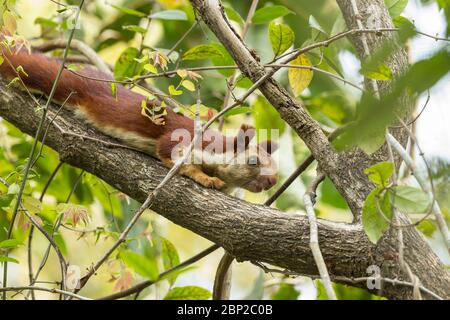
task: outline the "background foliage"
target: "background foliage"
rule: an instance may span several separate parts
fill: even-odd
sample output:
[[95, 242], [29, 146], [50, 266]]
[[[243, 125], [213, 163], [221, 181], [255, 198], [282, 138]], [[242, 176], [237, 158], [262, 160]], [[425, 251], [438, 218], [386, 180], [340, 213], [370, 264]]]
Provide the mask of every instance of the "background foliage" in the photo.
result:
[[[182, 70], [193, 67], [234, 65], [232, 58], [203, 25], [197, 26], [175, 50], [170, 50], [196, 20], [187, 0], [126, 0], [121, 1], [89, 1], [83, 9], [80, 28], [75, 35], [94, 48], [113, 68], [116, 79], [130, 79], [143, 74], [155, 74], [175, 69], [179, 72], [170, 77], [151, 78], [147, 81], [187, 107], [195, 102], [195, 83], [200, 82], [204, 120], [222, 108], [227, 88], [226, 80], [234, 74], [233, 69], [188, 73]], [[86, 270], [117, 237], [139, 204], [92, 175], [63, 164], [40, 202], [40, 196], [48, 179], [58, 164], [58, 154], [43, 146], [42, 155], [34, 166], [25, 190], [24, 206], [41, 220], [47, 230], [52, 233], [58, 220], [62, 219], [62, 228], [55, 232], [55, 239], [70, 263]], [[284, 70], [276, 75], [277, 79], [304, 103], [309, 112], [328, 131], [352, 123], [336, 145], [343, 148], [356, 144], [369, 152], [375, 151], [383, 140], [384, 128], [392, 121], [395, 99], [405, 88], [418, 97], [444, 77], [450, 68], [449, 52], [436, 43], [436, 54], [416, 64], [397, 84], [396, 90], [385, 98], [374, 122], [374, 101], [349, 85], [318, 72], [296, 69]], [[148, 213], [140, 221], [129, 239], [81, 293], [93, 297], [100, 297], [113, 291], [123, 290], [144, 279], [155, 280], [161, 272], [168, 269], [207, 245], [206, 241], [152, 213]], [[347, 29], [335, 1], [276, 0], [260, 2], [246, 40], [265, 64], [292, 47], [297, 48], [325, 39]], [[0, 176], [8, 182], [9, 187], [0, 183], [0, 259], [8, 259], [1, 252], [9, 252], [12, 284], [27, 284], [27, 242], [30, 226], [21, 212], [13, 236], [14, 241], [4, 242], [25, 164], [33, 141], [4, 120], [0, 120]], [[280, 182], [284, 180], [308, 154], [308, 150], [294, 133], [286, 126], [272, 106], [260, 94], [255, 94], [242, 106], [226, 114], [224, 128], [238, 128], [241, 122], [253, 123], [258, 128], [277, 129], [281, 132]], [[319, 282], [302, 277], [293, 279], [264, 274], [251, 264], [240, 264], [235, 271], [233, 298], [275, 299], [326, 298]], [[35, 38], [33, 45], [67, 34], [67, 20], [63, 18], [64, 8], [49, 1], [8, 0], [2, 17], [4, 25], [17, 21], [19, 34], [27, 38]], [[342, 77], [348, 77], [348, 61], [353, 61], [361, 74], [377, 80], [393, 81], [391, 71], [383, 62], [390, 49], [385, 47], [374, 60], [359, 62], [349, 40], [343, 39], [327, 47], [314, 50], [300, 57], [296, 64], [315, 66]], [[206, 299], [210, 297], [211, 279], [217, 260], [218, 254], [214, 254], [203, 262], [142, 292], [140, 297], [175, 299], [179, 298]], [[320, 217], [341, 221], [351, 221], [351, 216], [345, 202], [328, 179], [321, 185], [316, 209]], [[313, 166], [276, 201], [275, 206], [287, 213], [304, 211], [300, 195], [315, 174]], [[449, 159], [433, 159], [430, 163], [438, 200], [444, 212], [449, 212]], [[413, 23], [401, 15], [408, 1], [386, 0], [391, 15], [403, 32], [405, 44], [416, 36]], [[241, 30], [251, 1], [224, 1], [227, 14], [237, 30]], [[366, 299], [377, 298], [362, 290], [336, 284], [337, 296], [342, 299]], [[51, 250], [48, 264], [43, 268], [39, 281], [58, 281], [57, 260]], [[36, 231], [31, 252], [36, 267], [43, 258], [47, 243]], [[447, 0], [421, 1], [424, 7], [436, 3], [449, 22], [450, 6]], [[426, 219], [419, 226], [426, 236], [433, 238], [436, 227], [431, 219]], [[418, 218], [425, 210], [428, 199], [414, 204], [404, 203]], [[251, 85], [249, 80], [238, 74], [235, 93], [245, 92]], [[367, 225], [369, 237], [375, 241], [386, 225], [380, 227], [377, 219], [375, 227]], [[262, 194], [245, 194], [246, 200], [262, 203], [273, 191]], [[388, 163], [374, 171], [382, 174], [390, 171]], [[373, 181], [382, 189], [384, 181], [378, 179]], [[187, 115], [192, 115], [188, 108], [179, 109]], [[153, 99], [151, 95], [138, 88], [133, 88]], [[69, 5], [78, 5], [78, 1], [65, 1]], [[415, 194], [406, 196], [406, 200], [419, 197]], [[382, 131], [381, 139], [372, 133]], [[365, 215], [376, 214], [368, 208]], [[60, 56], [62, 51], [54, 51], [53, 55]]]

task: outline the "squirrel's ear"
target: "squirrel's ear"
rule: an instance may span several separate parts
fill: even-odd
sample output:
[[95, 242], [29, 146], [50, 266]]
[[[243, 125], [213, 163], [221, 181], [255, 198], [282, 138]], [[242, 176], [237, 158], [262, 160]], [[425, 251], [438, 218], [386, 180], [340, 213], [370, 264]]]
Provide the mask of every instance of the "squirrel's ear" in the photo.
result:
[[259, 147], [260, 148], [264, 150], [269, 154], [271, 154], [275, 152], [278, 148], [279, 147], [278, 143], [275, 142], [271, 140], [266, 140], [268, 141], [264, 141], [260, 142]]
[[234, 151], [235, 153], [240, 152], [246, 149], [247, 149], [248, 146], [250, 142], [254, 137], [256, 133], [255, 128], [252, 126], [246, 124], [242, 124], [240, 129], [239, 130], [237, 135], [234, 139]]

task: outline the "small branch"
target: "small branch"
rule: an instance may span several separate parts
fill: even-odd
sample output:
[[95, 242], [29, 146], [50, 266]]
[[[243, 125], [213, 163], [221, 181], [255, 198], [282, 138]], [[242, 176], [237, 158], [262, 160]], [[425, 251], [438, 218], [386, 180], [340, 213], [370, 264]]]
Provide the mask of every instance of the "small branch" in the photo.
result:
[[[423, 190], [431, 196], [434, 199], [433, 193], [431, 191], [426, 178], [424, 178], [415, 165], [413, 160], [408, 153], [398, 141], [391, 134], [387, 134], [386, 139], [387, 141], [392, 147], [400, 156], [405, 163], [411, 170], [417, 181]], [[448, 227], [446, 223], [439, 205], [436, 200], [433, 203], [433, 212], [435, 216], [438, 225], [441, 233], [443, 236], [447, 248], [450, 252], [450, 233]]]
[[44, 291], [52, 293], [56, 293], [81, 300], [92, 300], [92, 299], [73, 293], [68, 291], [62, 290], [55, 288], [50, 288], [34, 286], [19, 286], [15, 287], [4, 287], [0, 288], [0, 292], [4, 292], [4, 294], [9, 291], [20, 292], [25, 290], [40, 291]]
[[305, 207], [307, 214], [310, 226], [310, 247], [316, 264], [324, 286], [329, 299], [332, 300], [337, 300], [336, 295], [332, 287], [332, 285], [328, 271], [320, 249], [318, 237], [318, 229], [316, 217], [314, 210], [313, 202], [316, 196], [316, 190], [321, 181], [325, 178], [324, 174], [318, 172], [317, 176], [314, 180], [311, 185], [308, 189], [303, 198]]
[[229, 300], [230, 296], [231, 280], [232, 271], [231, 267], [234, 260], [233, 256], [226, 251], [219, 263], [216, 273], [213, 290], [213, 294], [212, 299], [215, 300]]
[[[332, 278], [334, 279], [332, 280], [346, 283], [344, 282], [351, 284], [355, 284], [363, 282], [367, 282], [368, 280], [372, 280], [375, 278], [367, 277], [349, 278], [345, 277], [337, 276]], [[378, 278], [384, 282], [392, 284], [394, 286], [404, 286], [413, 287], [413, 289], [416, 285], [417, 284], [413, 283], [396, 279], [392, 279], [383, 277]], [[443, 300], [445, 299], [432, 291], [421, 285], [417, 286], [422, 292], [427, 294], [438, 300]]]
[[[7, 239], [11, 238], [14, 225], [18, 210], [21, 205], [23, 193], [25, 189], [29, 173], [32, 168], [33, 158], [44, 124], [50, 104], [56, 92], [57, 86], [64, 69], [64, 63], [67, 58], [70, 46], [76, 29], [74, 27], [69, 34], [69, 35], [63, 55], [63, 59], [54, 81], [42, 114], [38, 128], [35, 135], [35, 139], [30, 152], [30, 155], [24, 169], [23, 177], [17, 197], [16, 203], [13, 210], [13, 213], [7, 235]], [[3, 265], [3, 287], [7, 287], [7, 282], [8, 262], [6, 261]], [[65, 270], [62, 270], [62, 289], [65, 290]], [[81, 0], [79, 7], [80, 12], [84, 4], [84, 0]], [[3, 295], [3, 300], [6, 300], [6, 292]], [[76, 22], [80, 16], [78, 14], [75, 21]], [[33, 219], [30, 214], [29, 218], [33, 221]], [[39, 230], [43, 230], [41, 227]]]
[[171, 274], [184, 268], [200, 260], [221, 247], [214, 245], [199, 253], [185, 261], [174, 267], [165, 271], [159, 275], [158, 279], [154, 281], [145, 281], [138, 284], [126, 290], [107, 296], [100, 298], [100, 300], [113, 300], [123, 298], [130, 295], [140, 292], [146, 288], [164, 279]]
[[[112, 75], [111, 71], [108, 65], [98, 55], [92, 48], [85, 43], [74, 38], [70, 44], [70, 49], [77, 51], [83, 55], [94, 65], [101, 71], [109, 75]], [[63, 49], [67, 46], [67, 42], [63, 40], [51, 40], [41, 45], [33, 47], [37, 51], [45, 52], [52, 51], [56, 49]]]

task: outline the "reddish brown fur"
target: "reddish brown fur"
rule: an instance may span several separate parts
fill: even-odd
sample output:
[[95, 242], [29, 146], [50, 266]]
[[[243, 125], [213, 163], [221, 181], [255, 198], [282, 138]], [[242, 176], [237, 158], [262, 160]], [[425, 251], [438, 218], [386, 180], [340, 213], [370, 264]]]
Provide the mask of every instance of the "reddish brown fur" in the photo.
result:
[[[139, 137], [153, 139], [156, 143], [156, 156], [162, 160], [166, 165], [171, 166], [171, 151], [182, 141], [178, 140], [172, 141], [172, 133], [177, 129], [184, 129], [188, 131], [190, 136], [189, 141], [184, 141], [185, 147], [194, 136], [194, 121], [167, 108], [164, 125], [156, 125], [148, 118], [141, 114], [141, 103], [145, 97], [117, 84], [117, 101], [112, 95], [110, 83], [86, 78], [65, 69], [58, 83], [54, 98], [57, 102], [62, 102], [69, 98], [68, 105], [81, 109], [90, 121], [100, 129], [113, 127], [125, 133], [133, 133]], [[16, 67], [21, 66], [26, 74], [21, 73], [20, 77], [27, 87], [49, 95], [62, 61], [56, 59], [52, 59], [38, 53], [29, 54], [25, 49], [12, 53], [2, 47], [2, 54], [6, 60], [0, 67], [0, 73], [10, 79], [17, 77]], [[219, 178], [210, 176], [204, 173], [202, 166], [188, 165], [181, 169], [183, 173], [205, 186], [209, 187], [222, 188], [225, 183], [221, 180], [234, 187], [243, 187], [255, 193], [272, 186], [276, 180], [275, 175], [271, 179], [261, 178], [259, 168], [250, 168], [239, 166], [234, 167], [225, 165], [218, 165], [213, 171], [220, 172]], [[231, 149], [238, 154], [246, 149], [254, 134], [254, 128], [243, 125], [238, 135], [233, 138], [223, 136], [220, 132], [213, 130], [208, 130], [203, 134], [202, 149], [212, 143], [216, 146], [215, 153], [225, 152]], [[104, 79], [110, 79], [109, 75], [88, 67], [77, 72], [82, 75], [93, 78]]]

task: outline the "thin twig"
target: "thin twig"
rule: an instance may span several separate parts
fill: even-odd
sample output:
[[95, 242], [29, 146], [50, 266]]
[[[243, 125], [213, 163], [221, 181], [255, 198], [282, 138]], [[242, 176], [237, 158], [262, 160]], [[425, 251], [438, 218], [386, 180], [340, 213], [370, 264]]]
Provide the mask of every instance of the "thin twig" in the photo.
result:
[[[405, 163], [411, 170], [413, 174], [420, 186], [425, 192], [429, 194], [430, 198], [434, 198], [433, 193], [426, 178], [424, 178], [415, 165], [413, 160], [408, 153], [398, 141], [391, 134], [387, 134], [386, 139], [387, 141], [400, 156]], [[442, 212], [438, 203], [435, 200], [433, 203], [433, 212], [435, 216], [440, 231], [444, 239], [447, 248], [450, 252], [450, 233], [447, 225], [443, 217]]]
[[146, 288], [166, 278], [170, 275], [200, 260], [216, 250], [219, 249], [219, 245], [213, 245], [178, 265], [171, 268], [161, 273], [158, 278], [154, 281], [150, 281], [148, 280], [140, 283], [126, 290], [110, 295], [100, 298], [100, 300], [113, 300], [118, 299], [140, 292]]
[[[19, 208], [21, 205], [23, 193], [25, 189], [32, 163], [34, 154], [36, 150], [40, 135], [41, 135], [44, 123], [46, 119], [47, 112], [51, 102], [56, 92], [57, 86], [63, 72], [65, 60], [67, 57], [72, 40], [76, 29], [74, 27], [70, 32], [66, 47], [63, 54], [63, 60], [54, 81], [46, 103], [35, 135], [35, 139], [31, 149], [29, 158], [25, 167], [22, 182], [18, 193], [16, 202], [7, 235], [7, 239], [11, 238], [12, 233]], [[7, 286], [8, 261], [5, 261], [3, 267], [3, 287]], [[63, 270], [61, 285], [63, 290], [65, 289], [65, 270]], [[81, 0], [79, 7], [80, 12], [84, 4], [84, 0]], [[3, 300], [6, 300], [6, 292], [3, 295]], [[75, 22], [79, 19], [79, 14], [77, 14]]]
[[325, 176], [324, 174], [318, 171], [316, 178], [313, 181], [304, 195], [303, 199], [309, 222], [310, 226], [310, 247], [317, 267], [324, 286], [329, 299], [332, 300], [337, 300], [336, 294], [333, 289], [329, 274], [319, 246], [318, 233], [317, 219], [314, 210], [314, 203], [316, 195], [316, 190], [319, 184], [324, 180]]
[[18, 286], [16, 287], [4, 287], [0, 288], [0, 292], [4, 292], [4, 294], [9, 291], [16, 291], [19, 293], [25, 290], [40, 291], [44, 291], [52, 293], [56, 293], [81, 300], [92, 300], [92, 299], [73, 293], [69, 291], [62, 290], [55, 288], [50, 288], [34, 286]]

